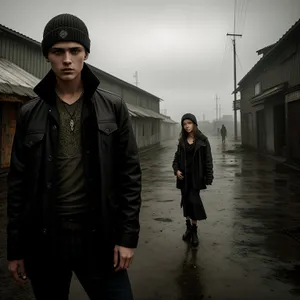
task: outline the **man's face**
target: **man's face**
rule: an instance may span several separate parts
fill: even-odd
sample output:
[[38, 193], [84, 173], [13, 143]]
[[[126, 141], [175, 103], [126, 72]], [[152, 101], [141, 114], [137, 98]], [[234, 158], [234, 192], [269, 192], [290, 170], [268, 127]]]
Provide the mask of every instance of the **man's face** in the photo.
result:
[[48, 53], [48, 59], [51, 64], [52, 69], [57, 77], [61, 80], [66, 81], [70, 81], [77, 77], [81, 72], [83, 68], [84, 61], [88, 58], [88, 54], [86, 53], [85, 49], [81, 44], [73, 42], [59, 42], [52, 46]]
[[193, 131], [194, 127], [194, 123], [190, 120], [184, 120], [183, 125], [184, 128], [187, 133], [191, 133]]

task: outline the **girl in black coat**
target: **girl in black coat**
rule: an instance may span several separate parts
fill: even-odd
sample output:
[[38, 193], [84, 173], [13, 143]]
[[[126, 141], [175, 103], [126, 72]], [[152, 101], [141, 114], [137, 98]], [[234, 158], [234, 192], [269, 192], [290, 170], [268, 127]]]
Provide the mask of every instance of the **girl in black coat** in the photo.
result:
[[173, 166], [174, 174], [177, 178], [177, 188], [181, 190], [181, 207], [183, 207], [183, 213], [186, 218], [186, 231], [183, 236], [183, 240], [187, 241], [190, 240], [193, 246], [197, 246], [199, 243], [197, 232], [197, 221], [206, 219], [207, 217], [200, 195], [200, 190], [206, 189], [207, 185], [211, 185], [213, 181], [213, 163], [210, 144], [207, 138], [198, 128], [196, 117], [192, 114], [188, 113], [183, 116], [181, 121], [182, 129], [177, 150], [173, 162]]

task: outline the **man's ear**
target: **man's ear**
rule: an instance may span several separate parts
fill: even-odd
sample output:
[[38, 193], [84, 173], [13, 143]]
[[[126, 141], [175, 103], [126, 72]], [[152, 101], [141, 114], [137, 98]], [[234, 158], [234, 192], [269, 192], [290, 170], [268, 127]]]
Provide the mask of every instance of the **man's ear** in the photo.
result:
[[86, 50], [84, 60], [87, 60], [89, 56], [89, 54]]

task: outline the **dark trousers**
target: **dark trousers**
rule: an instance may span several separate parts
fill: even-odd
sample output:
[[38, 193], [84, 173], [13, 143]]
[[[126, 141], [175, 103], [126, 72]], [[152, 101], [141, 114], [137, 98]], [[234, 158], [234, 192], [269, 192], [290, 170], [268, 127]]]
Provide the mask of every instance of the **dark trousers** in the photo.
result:
[[[67, 300], [68, 298], [70, 285], [73, 271], [75, 273], [85, 291], [91, 300], [133, 300], [130, 281], [126, 270], [118, 272], [115, 272], [113, 268], [113, 255], [108, 255], [111, 257], [104, 256], [100, 254], [101, 247], [98, 249], [89, 243], [89, 232], [77, 224], [65, 222], [57, 232], [57, 244], [54, 249], [48, 244], [48, 251], [47, 255], [35, 255], [31, 260], [28, 267], [25, 265], [35, 296], [37, 300]], [[111, 260], [112, 265], [111, 268], [107, 268], [107, 262]]]
[[[88, 270], [83, 269], [75, 266], [74, 271], [89, 298], [93, 300], [132, 300], [133, 298], [130, 286], [130, 282], [126, 271], [121, 271], [109, 276], [105, 279], [102, 275], [97, 276], [89, 274]], [[45, 270], [41, 273], [37, 273], [31, 276], [31, 283], [36, 300], [68, 300], [69, 290], [72, 274], [72, 270], [73, 268], [65, 266], [60, 266], [60, 269], [55, 270]]]

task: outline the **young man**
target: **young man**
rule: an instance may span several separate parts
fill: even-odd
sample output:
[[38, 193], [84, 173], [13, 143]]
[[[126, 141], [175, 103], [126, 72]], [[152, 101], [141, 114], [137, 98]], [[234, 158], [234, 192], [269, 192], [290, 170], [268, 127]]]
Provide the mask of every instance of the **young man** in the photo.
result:
[[73, 270], [91, 299], [132, 299], [132, 293], [126, 269], [130, 266], [138, 240], [140, 227], [139, 222], [139, 214], [141, 202], [141, 171], [136, 143], [126, 105], [119, 97], [98, 88], [99, 81], [85, 63], [90, 51], [90, 42], [87, 28], [83, 21], [73, 15], [63, 14], [52, 18], [45, 27], [42, 44], [43, 53], [53, 68], [36, 87], [37, 98], [23, 105], [18, 119], [11, 159], [11, 165], [8, 177], [8, 266], [15, 279], [20, 282], [30, 279], [36, 299], [68, 299], [69, 288]]

